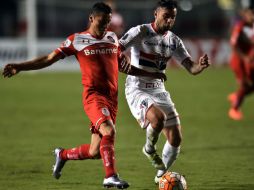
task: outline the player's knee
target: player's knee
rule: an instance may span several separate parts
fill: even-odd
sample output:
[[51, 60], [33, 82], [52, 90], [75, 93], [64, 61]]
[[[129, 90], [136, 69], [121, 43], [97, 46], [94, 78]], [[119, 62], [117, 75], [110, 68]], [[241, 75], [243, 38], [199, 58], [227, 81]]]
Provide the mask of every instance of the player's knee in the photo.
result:
[[101, 125], [99, 130], [103, 137], [104, 136], [109, 136], [114, 137], [116, 132], [113, 123], [109, 122], [106, 122], [102, 124]]
[[102, 156], [100, 156], [100, 151], [97, 149], [92, 149], [94, 150], [89, 150], [89, 153], [92, 159], [98, 159]]
[[93, 151], [95, 152], [91, 152], [90, 155], [92, 159], [100, 159], [101, 158], [100, 151]]
[[112, 126], [110, 126], [106, 128], [105, 129], [102, 135], [105, 136], [107, 136], [114, 137], [116, 132], [115, 131], [114, 127]]

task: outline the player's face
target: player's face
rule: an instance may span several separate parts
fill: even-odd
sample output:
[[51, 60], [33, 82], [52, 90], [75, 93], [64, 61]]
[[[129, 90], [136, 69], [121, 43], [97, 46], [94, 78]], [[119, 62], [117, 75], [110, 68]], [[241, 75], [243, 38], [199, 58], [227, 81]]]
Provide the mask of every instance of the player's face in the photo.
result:
[[177, 9], [176, 8], [172, 9], [170, 9], [159, 7], [155, 12], [155, 22], [158, 30], [161, 31], [165, 32], [171, 29], [173, 26], [174, 25], [177, 13]]
[[111, 12], [110, 14], [101, 13], [97, 13], [99, 14], [93, 15], [90, 17], [91, 27], [96, 31], [101, 34], [105, 33], [111, 21], [112, 16]]
[[247, 9], [246, 11], [245, 9], [244, 15], [245, 21], [249, 24], [253, 24], [254, 22], [254, 11], [249, 9]]

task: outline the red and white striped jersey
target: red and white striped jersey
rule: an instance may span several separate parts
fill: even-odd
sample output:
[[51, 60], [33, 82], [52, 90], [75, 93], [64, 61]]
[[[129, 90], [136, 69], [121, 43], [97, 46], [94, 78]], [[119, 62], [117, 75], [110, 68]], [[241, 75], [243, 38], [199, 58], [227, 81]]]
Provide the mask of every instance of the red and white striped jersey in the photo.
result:
[[[126, 49], [131, 48], [131, 61], [132, 65], [144, 70], [152, 72], [165, 72], [168, 60], [174, 57], [178, 62], [182, 63], [183, 60], [190, 56], [185, 47], [181, 39], [170, 31], [167, 32], [163, 35], [157, 33], [154, 27], [153, 28], [154, 23], [139, 25], [130, 29], [120, 40], [120, 45], [122, 49]], [[127, 85], [141, 87], [140, 83], [151, 82], [150, 78], [144, 77], [132, 76], [128, 76], [127, 81]], [[160, 84], [159, 79], [154, 79], [153, 81]], [[158, 85], [164, 87], [163, 83]]]
[[118, 81], [118, 58], [120, 50], [117, 37], [113, 32], [108, 31], [103, 38], [99, 39], [91, 35], [89, 32], [85, 31], [86, 32], [76, 33], [68, 37], [65, 42], [63, 42], [61, 46], [54, 51], [58, 54], [63, 54], [65, 58], [65, 56], [75, 55], [80, 65], [82, 76], [82, 83], [84, 87], [84, 92], [86, 96], [94, 92], [110, 97], [117, 97]]

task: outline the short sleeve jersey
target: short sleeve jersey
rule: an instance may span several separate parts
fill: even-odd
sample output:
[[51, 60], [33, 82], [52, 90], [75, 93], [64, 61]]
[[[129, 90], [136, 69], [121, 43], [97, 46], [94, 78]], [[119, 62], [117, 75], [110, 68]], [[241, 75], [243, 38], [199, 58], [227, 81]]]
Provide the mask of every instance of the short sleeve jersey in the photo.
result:
[[[154, 28], [154, 23], [139, 25], [130, 29], [120, 40], [120, 45], [125, 49], [131, 48], [131, 61], [132, 65], [144, 70], [152, 72], [165, 72], [168, 60], [169, 60], [173, 57], [180, 63], [185, 59], [190, 56], [185, 47], [181, 39], [170, 31], [166, 32], [164, 35], [158, 34]], [[127, 87], [128, 83], [133, 86], [137, 85], [140, 83], [151, 82], [150, 78], [133, 76], [128, 76], [127, 81]], [[154, 79], [152, 81], [159, 82], [159, 79]]]
[[245, 53], [249, 53], [249, 52], [252, 48], [252, 43], [254, 40], [254, 29], [253, 25], [252, 27], [245, 25], [243, 21], [239, 21], [237, 22], [236, 22], [233, 28], [232, 34], [230, 40], [230, 42], [233, 47], [237, 47], [241, 49], [241, 51]]
[[58, 54], [62, 54], [64, 57], [74, 55], [77, 59], [80, 65], [81, 72], [82, 76], [82, 83], [84, 87], [84, 95], [86, 96], [92, 93], [97, 93], [104, 96], [109, 97], [116, 97], [118, 88], [118, 59], [119, 53], [118, 40], [115, 33], [108, 31], [103, 38], [99, 39], [93, 36], [89, 33], [85, 31], [86, 32], [76, 33], [68, 37], [65, 42], [63, 42], [61, 46], [54, 51]]

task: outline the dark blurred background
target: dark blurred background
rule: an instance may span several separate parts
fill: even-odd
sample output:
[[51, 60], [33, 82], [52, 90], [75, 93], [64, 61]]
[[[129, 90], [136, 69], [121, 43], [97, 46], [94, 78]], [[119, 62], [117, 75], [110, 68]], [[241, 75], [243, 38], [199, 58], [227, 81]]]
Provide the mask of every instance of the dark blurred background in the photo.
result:
[[[91, 0], [10, 0], [1, 2], [0, 11], [0, 66], [7, 61], [31, 58], [40, 54], [48, 53], [55, 48], [69, 35], [76, 32], [83, 31], [87, 26], [89, 11], [93, 4], [99, 1]], [[172, 31], [185, 40], [186, 45], [192, 55], [197, 58], [199, 54], [205, 51], [215, 60], [216, 64], [223, 64], [227, 63], [227, 59], [230, 52], [228, 41], [232, 24], [237, 17], [237, 11], [243, 6], [247, 5], [249, 0], [178, 0], [179, 6], [176, 24]], [[115, 22], [114, 30], [120, 27], [118, 33], [119, 37], [127, 30], [131, 27], [139, 24], [153, 22], [153, 11], [157, 0], [108, 0], [107, 2], [113, 7], [118, 17], [112, 20]]]

